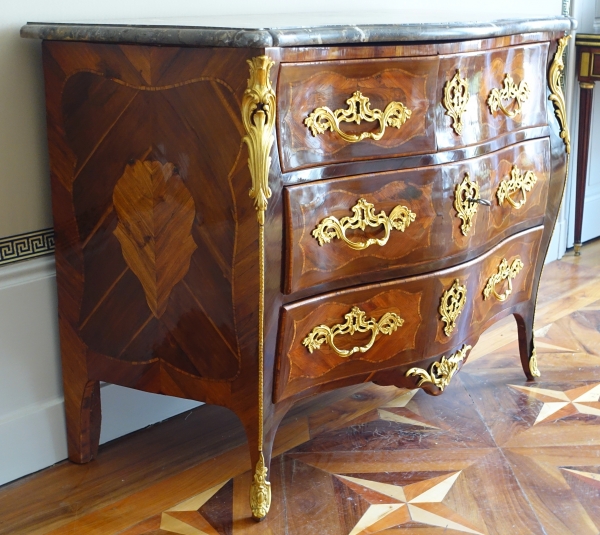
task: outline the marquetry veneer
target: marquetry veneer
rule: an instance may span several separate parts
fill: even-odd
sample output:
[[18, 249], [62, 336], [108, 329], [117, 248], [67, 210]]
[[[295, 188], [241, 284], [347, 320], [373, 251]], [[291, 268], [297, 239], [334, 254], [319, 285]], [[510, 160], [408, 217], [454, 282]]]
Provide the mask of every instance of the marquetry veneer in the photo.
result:
[[[270, 504], [269, 468], [276, 427], [292, 404], [304, 396], [362, 382], [424, 388], [431, 394], [441, 394], [485, 328], [510, 313], [517, 317], [521, 362], [530, 380], [537, 372], [532, 324], [541, 270], [562, 197], [569, 144], [560, 79], [568, 19], [524, 33], [509, 25], [486, 38], [412, 43], [388, 37], [386, 44], [347, 45], [330, 37], [327, 45], [206, 47], [60, 41], [74, 37], [59, 26], [42, 29], [49, 144], [51, 165], [61, 343], [70, 459], [86, 463], [97, 454], [100, 420], [100, 381], [222, 405], [235, 411], [246, 428], [255, 475], [251, 493], [253, 515], [264, 518]], [[86, 40], [103, 40], [101, 31]]]
[[[513, 145], [493, 153], [456, 163], [317, 181], [285, 188], [283, 196], [286, 218], [286, 233], [285, 240], [286, 260], [284, 292], [293, 293], [325, 283], [337, 287], [380, 279], [385, 271], [386, 278], [425, 272], [453, 265], [467, 253], [472, 257], [488, 249], [515, 232], [544, 222], [550, 172], [550, 145], [547, 137]], [[352, 249], [335, 239], [322, 246], [312, 232], [327, 216], [352, 217], [352, 208], [362, 196], [374, 206], [375, 212], [390, 214], [397, 205], [408, 207], [415, 215], [414, 221], [407, 221], [403, 233], [390, 228], [388, 242], [383, 246], [370, 246], [361, 250]], [[464, 180], [466, 174], [478, 184], [480, 197], [491, 201], [492, 207], [480, 207], [468, 233], [463, 234], [454, 205], [456, 185]], [[508, 201], [498, 202], [497, 194], [502, 182], [509, 178], [514, 167], [535, 173], [536, 182], [531, 191], [526, 193], [526, 202], [517, 211]], [[361, 242], [360, 231], [351, 231]], [[385, 237], [386, 232], [380, 232], [375, 238]], [[520, 192], [515, 197], [522, 198]]]

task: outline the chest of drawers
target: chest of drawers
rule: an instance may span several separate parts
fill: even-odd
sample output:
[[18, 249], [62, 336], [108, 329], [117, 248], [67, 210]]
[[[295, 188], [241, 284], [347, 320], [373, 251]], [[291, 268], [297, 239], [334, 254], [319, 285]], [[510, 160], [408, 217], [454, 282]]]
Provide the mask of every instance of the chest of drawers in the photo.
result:
[[442, 393], [486, 327], [512, 313], [518, 322], [520, 357], [528, 379], [538, 375], [532, 331], [538, 283], [564, 189], [569, 138], [560, 79], [569, 18], [472, 25], [400, 25], [259, 30], [28, 24], [22, 35], [43, 39], [62, 357], [70, 459], [84, 463], [96, 456], [100, 424], [99, 381], [222, 405], [236, 412], [246, 429], [254, 471], [251, 500], [254, 517], [264, 518], [270, 505], [269, 463], [277, 425], [294, 402], [311, 394], [368, 381]]

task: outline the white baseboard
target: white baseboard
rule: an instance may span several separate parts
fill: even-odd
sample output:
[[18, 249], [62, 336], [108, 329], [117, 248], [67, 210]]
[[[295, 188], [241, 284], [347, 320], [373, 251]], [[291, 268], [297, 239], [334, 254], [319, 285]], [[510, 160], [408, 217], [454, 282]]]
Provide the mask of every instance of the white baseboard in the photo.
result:
[[[52, 465], [67, 458], [66, 428], [63, 398], [18, 410], [0, 422], [0, 485], [14, 480]], [[147, 393], [107, 384], [101, 390], [101, 395], [103, 419], [100, 443], [102, 444], [201, 405], [197, 402]]]
[[18, 410], [10, 417], [4, 418], [0, 423], [0, 485], [50, 466], [67, 457], [65, 421], [63, 399], [58, 400]]
[[[0, 375], [0, 485], [52, 465], [67, 458], [65, 422], [60, 375], [60, 358], [58, 344], [54, 258], [50, 256], [8, 265], [0, 268], [0, 367], [2, 371]], [[198, 406], [197, 402], [152, 394], [107, 384], [101, 388], [103, 422], [101, 432], [101, 444]]]

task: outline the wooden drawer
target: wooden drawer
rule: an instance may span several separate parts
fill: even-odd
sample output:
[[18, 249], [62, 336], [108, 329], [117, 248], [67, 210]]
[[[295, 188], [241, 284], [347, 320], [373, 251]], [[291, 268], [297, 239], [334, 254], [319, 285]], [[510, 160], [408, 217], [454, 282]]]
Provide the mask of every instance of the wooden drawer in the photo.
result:
[[[545, 42], [470, 53], [401, 58], [281, 64], [278, 85], [279, 110], [278, 133], [282, 171], [286, 172], [294, 169], [340, 162], [412, 155], [447, 150], [496, 138], [513, 130], [546, 125], [546, 68], [549, 44]], [[398, 128], [386, 125], [380, 140], [371, 136], [382, 133], [382, 122], [373, 118], [379, 113], [383, 117], [391, 103], [400, 103], [395, 112], [399, 121]], [[375, 114], [370, 122], [364, 118], [370, 115], [368, 108]]]
[[[439, 58], [427, 57], [387, 59], [335, 61], [313, 63], [283, 64], [280, 69], [278, 85], [279, 110], [278, 137], [282, 168], [284, 172], [292, 169], [339, 162], [435, 152], [434, 117], [438, 69]], [[356, 110], [364, 112], [362, 118], [356, 118], [356, 122], [349, 122], [349, 116], [339, 120], [339, 130], [355, 139], [364, 133], [379, 134], [386, 119], [370, 121], [364, 119], [369, 113], [367, 106], [374, 115], [385, 114], [386, 110], [398, 119], [397, 128], [386, 123], [382, 139], [365, 138], [359, 141], [350, 141], [331, 129], [318, 134], [306, 121], [326, 124], [328, 114], [324, 112], [314, 115], [315, 110], [325, 109], [334, 114], [338, 110], [348, 110], [345, 115], [354, 117]]]
[[[534, 44], [458, 55], [441, 56], [438, 84], [438, 92], [441, 96], [436, 109], [436, 138], [438, 150], [445, 150], [476, 143], [497, 137], [514, 130], [543, 125], [547, 123], [546, 108], [547, 101], [546, 88], [547, 78], [546, 69], [549, 43]], [[470, 96], [462, 108], [461, 103], [464, 99], [466, 87]], [[509, 98], [509, 93], [518, 95]]]
[[[435, 270], [472, 257], [517, 231], [543, 222], [548, 188], [550, 153], [548, 138], [522, 143], [479, 158], [440, 166], [329, 180], [288, 187], [284, 191], [286, 218], [286, 267], [285, 292], [290, 293], [332, 282], [337, 286], [373, 281], [384, 273], [389, 277]], [[478, 184], [480, 197], [491, 202], [491, 207], [463, 202], [469, 192], [464, 178], [468, 175], [470, 181]], [[466, 189], [458, 194], [463, 200], [462, 207], [476, 208], [470, 230], [456, 208], [457, 187], [464, 183]], [[517, 208], [499, 193], [508, 185], [510, 190], [519, 183], [520, 177], [530, 191], [514, 191], [509, 196], [517, 205], [525, 198], [524, 204]], [[372, 214], [369, 218], [364, 209], [367, 203], [373, 205]], [[357, 227], [369, 219], [373, 226], [364, 225], [364, 231]], [[367, 244], [370, 239], [373, 243], [361, 249], [358, 244]], [[335, 236], [339, 236], [326, 241], [326, 233]], [[338, 219], [338, 232], [332, 219]], [[396, 221], [397, 228], [392, 227], [390, 221]], [[343, 236], [339, 228], [346, 229]], [[353, 207], [360, 217], [353, 214]]]
[[[469, 262], [449, 269], [415, 277], [349, 289], [283, 306], [280, 327], [275, 402], [303, 391], [350, 377], [364, 375], [363, 380], [378, 370], [413, 363], [455, 348], [465, 342], [474, 343], [493, 318], [530, 298], [536, 260], [543, 228], [537, 227], [513, 236], [485, 254]], [[460, 314], [455, 318], [442, 318], [440, 306], [456, 285], [464, 287], [466, 293]], [[507, 270], [513, 269], [514, 278], [504, 278], [497, 272], [504, 258]], [[493, 296], [494, 291], [502, 298], [511, 280], [512, 292], [503, 301]], [[499, 279], [498, 285], [488, 282], [495, 274]]]

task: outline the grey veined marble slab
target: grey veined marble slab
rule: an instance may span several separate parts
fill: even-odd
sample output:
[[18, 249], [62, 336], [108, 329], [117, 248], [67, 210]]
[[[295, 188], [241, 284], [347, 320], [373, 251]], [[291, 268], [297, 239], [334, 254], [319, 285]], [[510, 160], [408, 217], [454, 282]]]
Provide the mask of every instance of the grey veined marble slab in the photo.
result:
[[389, 42], [454, 40], [492, 37], [538, 31], [572, 31], [576, 25], [574, 20], [566, 17], [489, 20], [489, 15], [469, 13], [472, 22], [455, 21], [457, 13], [440, 11], [424, 15], [423, 10], [399, 10], [349, 14], [329, 13], [221, 16], [200, 18], [148, 19], [93, 22], [31, 22], [21, 28], [21, 37], [54, 40], [129, 43], [160, 45], [250, 47], [254, 48]]

